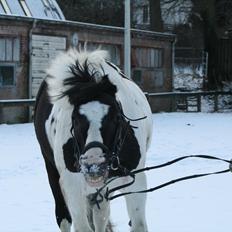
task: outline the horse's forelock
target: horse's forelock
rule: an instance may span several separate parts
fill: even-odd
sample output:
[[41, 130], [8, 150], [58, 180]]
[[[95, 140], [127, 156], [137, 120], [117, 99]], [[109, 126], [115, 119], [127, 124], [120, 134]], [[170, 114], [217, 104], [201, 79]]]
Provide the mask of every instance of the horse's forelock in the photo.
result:
[[105, 59], [107, 58], [107, 52], [102, 50], [98, 50], [91, 52], [84, 51], [80, 52], [74, 50], [70, 50], [69, 52], [63, 53], [54, 60], [50, 67], [47, 71], [47, 76], [46, 81], [48, 85], [48, 92], [50, 99], [53, 103], [60, 99], [66, 97], [70, 97], [69, 102], [73, 102], [72, 101], [79, 90], [85, 90], [80, 92], [86, 93], [87, 89], [91, 89], [95, 90], [95, 87], [98, 86], [98, 83], [101, 83], [99, 86], [103, 87], [101, 81], [105, 78], [104, 68], [102, 68], [105, 63]]
[[108, 78], [106, 74], [105, 76], [103, 76], [100, 82], [93, 81], [85, 82], [80, 82], [76, 81], [75, 77], [69, 79], [66, 83], [66, 84], [71, 83], [73, 84], [69, 89], [64, 92], [62, 97], [66, 96], [69, 98], [69, 102], [73, 105], [79, 105], [87, 102], [93, 100], [95, 100], [104, 96], [107, 95], [114, 97], [117, 90], [116, 86], [111, 83]]

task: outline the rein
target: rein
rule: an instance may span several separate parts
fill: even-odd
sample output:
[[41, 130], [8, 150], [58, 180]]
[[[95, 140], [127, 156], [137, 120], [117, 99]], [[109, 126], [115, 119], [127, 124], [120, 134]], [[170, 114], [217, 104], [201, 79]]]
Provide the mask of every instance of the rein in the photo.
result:
[[[93, 201], [97, 203], [97, 205], [104, 200], [104, 199], [108, 201], [113, 200], [122, 196], [141, 193], [146, 193], [155, 191], [170, 185], [172, 185], [178, 182], [184, 181], [186, 180], [198, 178], [206, 176], [215, 175], [231, 172], [232, 172], [232, 160], [228, 160], [220, 158], [214, 156], [204, 155], [191, 155], [187, 156], [183, 156], [159, 165], [144, 168], [133, 171], [129, 171], [129, 172], [126, 176], [130, 176], [132, 179], [132, 181], [126, 184], [118, 186], [114, 188], [110, 189], [107, 186], [112, 182], [122, 177], [115, 177], [106, 182], [104, 186], [99, 189], [97, 189], [95, 194], [93, 196]], [[207, 159], [216, 160], [228, 163], [229, 164], [229, 168], [221, 171], [205, 173], [191, 175], [171, 180], [162, 184], [149, 189], [142, 190], [138, 191], [126, 192], [114, 195], [115, 196], [110, 196], [110, 194], [118, 190], [120, 190], [131, 185], [135, 182], [136, 176], [139, 173], [148, 171], [165, 167], [189, 158], [194, 158]], [[105, 189], [106, 189], [105, 193], [104, 194], [100, 193]]]
[[[107, 185], [120, 177], [116, 177], [105, 184], [101, 189], [101, 191], [105, 188], [106, 188], [106, 192], [104, 195], [104, 197], [107, 201], [115, 199], [122, 196], [138, 193], [143, 193], [152, 192], [165, 187], [176, 183], [179, 182], [191, 179], [199, 178], [201, 177], [213, 175], [224, 174], [222, 173], [232, 172], [232, 160], [228, 160], [219, 158], [214, 156], [204, 155], [190, 155], [188, 156], [183, 156], [172, 160], [162, 164], [155, 166], [148, 167], [135, 170], [136, 171], [132, 171], [128, 174], [132, 179], [132, 181], [126, 184], [122, 185], [116, 187], [111, 189], [107, 188]], [[169, 166], [185, 159], [189, 159], [190, 158], [194, 158], [207, 159], [216, 160], [228, 163], [229, 164], [229, 168], [221, 171], [205, 173], [200, 174], [196, 174], [178, 178], [164, 183], [160, 185], [156, 186], [152, 188], [138, 191], [128, 192], [122, 193], [112, 196], [109, 195], [115, 191], [116, 191], [132, 185], [135, 181], [136, 174], [143, 172], [144, 172]]]
[[125, 195], [128, 195], [136, 193], [143, 193], [152, 192], [162, 188], [173, 184], [178, 182], [185, 181], [185, 180], [198, 178], [206, 176], [221, 174], [229, 172], [232, 172], [232, 160], [228, 160], [219, 158], [214, 156], [202, 155], [188, 155], [190, 156], [185, 156], [177, 158], [168, 162], [164, 163], [160, 165], [148, 167], [136, 170], [131, 172], [130, 175], [133, 179], [129, 184], [130, 185], [134, 183], [136, 174], [143, 172], [161, 168], [172, 165], [173, 164], [181, 161], [185, 159], [192, 158], [208, 159], [221, 161], [224, 162], [229, 163], [229, 168], [221, 171], [205, 173], [191, 175], [175, 179], [172, 180], [152, 188], [144, 190], [131, 192], [127, 192], [115, 195], [110, 197], [109, 195], [113, 192], [120, 189], [124, 188], [124, 185], [119, 186], [115, 188], [109, 190], [109, 189], [106, 190], [105, 199], [108, 200], [112, 200]]
[[[101, 188], [97, 189], [95, 193], [91, 195], [90, 199], [92, 203], [97, 205], [100, 210], [100, 203], [105, 200], [108, 201], [113, 200], [122, 196], [141, 193], [145, 193], [152, 192], [173, 184], [183, 181], [212, 175], [216, 175], [225, 173], [232, 172], [232, 160], [228, 160], [208, 155], [195, 155], [183, 156], [164, 163], [159, 165], [147, 167], [131, 171], [126, 168], [120, 164], [119, 154], [126, 139], [128, 132], [129, 126], [136, 129], [137, 127], [130, 125], [130, 122], [143, 120], [147, 118], [146, 116], [141, 118], [133, 119], [128, 118], [127, 116], [123, 114], [122, 110], [120, 110], [120, 118], [119, 125], [116, 132], [115, 136], [112, 150], [102, 143], [95, 141], [91, 142], [86, 145], [81, 153], [80, 147], [79, 147], [77, 139], [74, 133], [74, 122], [75, 118], [72, 118], [72, 126], [70, 131], [74, 141], [74, 155], [78, 163], [82, 155], [88, 150], [94, 147], [98, 147], [102, 149], [109, 157], [109, 164], [108, 169], [114, 171], [118, 170], [122, 175], [110, 178]], [[130, 186], [135, 182], [137, 174], [144, 172], [169, 166], [176, 163], [189, 158], [197, 158], [204, 159], [217, 160], [229, 164], [229, 168], [224, 170], [220, 171], [205, 173], [196, 174], [178, 178], [164, 183], [149, 189], [145, 189], [141, 190], [121, 193], [111, 196], [112, 193]], [[118, 179], [126, 176], [131, 177], [131, 181], [125, 184], [109, 189], [108, 185]], [[127, 120], [124, 135], [122, 135], [122, 125], [121, 125], [123, 118]], [[122, 108], [119, 106], [120, 109]]]
[[[72, 117], [72, 126], [70, 130], [74, 143], [74, 154], [76, 161], [77, 165], [79, 163], [76, 168], [78, 172], [81, 158], [84, 153], [88, 150], [92, 148], [97, 147], [101, 148], [109, 157], [110, 162], [109, 163], [108, 170], [117, 171], [119, 171], [121, 175], [120, 177], [126, 176], [130, 175], [131, 177], [133, 175], [134, 179], [131, 183], [123, 185], [119, 189], [129, 186], [134, 183], [135, 179], [135, 176], [127, 168], [121, 165], [119, 157], [120, 152], [128, 134], [129, 127], [136, 129], [138, 128], [138, 127], [130, 125], [130, 122], [133, 122], [143, 120], [147, 118], [147, 116], [135, 119], [132, 119], [126, 116], [122, 111], [122, 109], [120, 105], [119, 106], [120, 112], [119, 116], [120, 118], [119, 125], [117, 128], [115, 136], [112, 150], [110, 150], [107, 146], [100, 142], [96, 141], [91, 142], [86, 145], [82, 152], [79, 146], [77, 138], [76, 138], [74, 130], [75, 130], [75, 119], [76, 118]], [[108, 181], [106, 183], [102, 188], [98, 189], [96, 189], [96, 193], [92, 195], [90, 199], [93, 204], [96, 204], [99, 209], [100, 209], [100, 204], [104, 199], [105, 198], [108, 200], [111, 191], [110, 189], [107, 193], [107, 197], [102, 195], [101, 191], [111, 182], [119, 178], [118, 176], [112, 178]], [[123, 118], [127, 120], [126, 125], [125, 131], [124, 132], [124, 136], [122, 136], [122, 122]]]

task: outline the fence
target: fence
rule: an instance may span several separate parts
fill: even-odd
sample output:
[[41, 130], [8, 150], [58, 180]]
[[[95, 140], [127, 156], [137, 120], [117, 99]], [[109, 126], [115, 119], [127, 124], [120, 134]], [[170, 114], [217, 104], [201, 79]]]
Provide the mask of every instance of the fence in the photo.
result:
[[[201, 92], [173, 92], [153, 93], [145, 93], [148, 99], [148, 100], [152, 98], [155, 99], [155, 98], [160, 99], [160, 98], [164, 99], [164, 98], [168, 99], [171, 104], [171, 109], [170, 111], [174, 112], [178, 111], [191, 112], [201, 112], [202, 106], [202, 97], [209, 96], [213, 97], [212, 98], [213, 104], [213, 111], [217, 113], [220, 109], [219, 104], [219, 96], [230, 96], [231, 98], [231, 103], [232, 101], [232, 91], [203, 91]], [[231, 106], [231, 111], [232, 109], [232, 104]]]
[[34, 106], [35, 102], [35, 99], [12, 99], [8, 100], [0, 100], [0, 110], [4, 107], [19, 106]]
[[[206, 96], [210, 96], [212, 97], [213, 105], [213, 111], [216, 112], [220, 110], [219, 103], [219, 96], [227, 96], [231, 97], [231, 103], [232, 101], [232, 91], [206, 91], [202, 92], [174, 92], [152, 93], [145, 93], [145, 94], [148, 99], [148, 101], [154, 100], [162, 98], [167, 98], [171, 104], [171, 110], [168, 110], [174, 112], [178, 111], [189, 112], [201, 112], [202, 106], [202, 97]], [[11, 99], [13, 100], [0, 100], [0, 113], [2, 112], [3, 108], [8, 107], [16, 107], [14, 106], [27, 107], [29, 108], [35, 105], [35, 99], [15, 99], [17, 100]], [[152, 112], [156, 112], [159, 110], [155, 109], [151, 109], [154, 111]], [[231, 106], [231, 111], [232, 109], [232, 104]]]
[[35, 104], [35, 99], [9, 99], [7, 100], [0, 100], [0, 123], [22, 123], [27, 122], [32, 120], [31, 112]]

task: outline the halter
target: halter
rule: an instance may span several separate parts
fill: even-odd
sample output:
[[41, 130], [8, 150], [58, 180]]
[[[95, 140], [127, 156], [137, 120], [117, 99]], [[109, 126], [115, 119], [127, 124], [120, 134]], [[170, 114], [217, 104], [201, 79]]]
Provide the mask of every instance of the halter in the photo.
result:
[[[147, 116], [135, 119], [131, 119], [124, 115], [120, 103], [117, 103], [117, 107], [119, 112], [118, 115], [119, 121], [118, 119], [118, 124], [116, 132], [114, 137], [114, 141], [112, 145], [111, 149], [103, 143], [96, 141], [89, 142], [89, 143], [85, 145], [82, 151], [81, 150], [74, 132], [75, 130], [75, 118], [72, 114], [72, 126], [70, 130], [74, 143], [74, 155], [76, 159], [77, 164], [81, 165], [81, 159], [87, 151], [93, 148], [101, 148], [106, 157], [106, 158], [108, 165], [108, 170], [115, 171], [113, 172], [118, 171], [120, 174], [120, 176], [127, 176], [130, 171], [125, 167], [121, 165], [119, 155], [128, 134], [128, 131], [130, 127], [134, 128], [138, 128], [131, 125], [130, 124], [131, 121], [139, 121], [147, 118]], [[125, 119], [127, 120], [126, 125], [125, 131], [123, 134], [123, 122]], [[79, 167], [77, 167], [77, 171], [79, 171]]]

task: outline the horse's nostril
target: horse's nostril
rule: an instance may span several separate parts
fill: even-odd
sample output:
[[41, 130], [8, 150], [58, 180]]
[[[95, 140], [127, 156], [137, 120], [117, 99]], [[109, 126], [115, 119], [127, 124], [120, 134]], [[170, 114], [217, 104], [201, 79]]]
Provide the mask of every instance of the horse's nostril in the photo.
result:
[[82, 173], [86, 175], [86, 174], [92, 177], [104, 176], [106, 172], [108, 169], [107, 170], [108, 165], [105, 163], [101, 163], [103, 164], [95, 164], [89, 165], [85, 164], [81, 166], [81, 169]]
[[84, 155], [81, 155], [80, 157], [81, 161], [83, 159], [85, 159]]
[[88, 158], [83, 155], [81, 155], [79, 159], [79, 164], [82, 165], [83, 164], [85, 160], [88, 160], [86, 159]]

